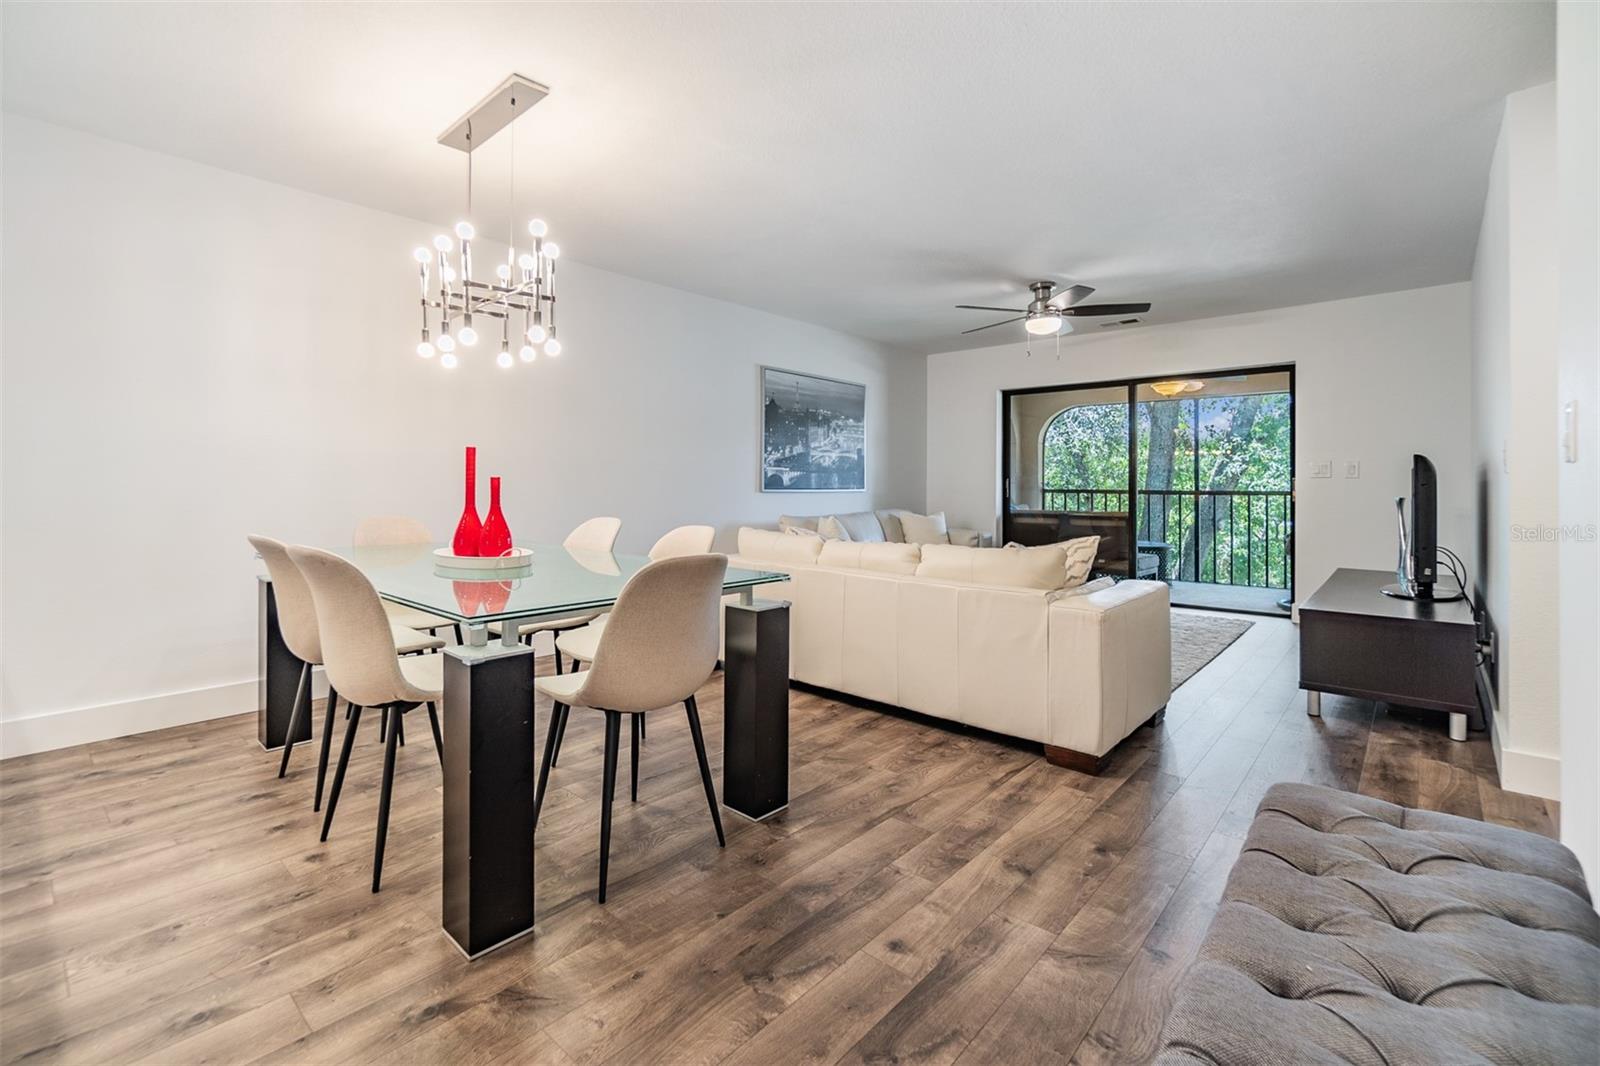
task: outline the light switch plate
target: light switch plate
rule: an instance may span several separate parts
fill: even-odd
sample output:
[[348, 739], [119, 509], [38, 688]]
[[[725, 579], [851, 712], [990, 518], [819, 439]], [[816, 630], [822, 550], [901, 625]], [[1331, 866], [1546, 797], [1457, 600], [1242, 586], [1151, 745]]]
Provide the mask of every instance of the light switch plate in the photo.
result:
[[1360, 476], [1360, 464], [1359, 460], [1347, 460], [1344, 464], [1344, 476], [1348, 479], [1358, 479]]
[[1319, 460], [1313, 462], [1310, 477], [1315, 478], [1332, 478], [1332, 460]]

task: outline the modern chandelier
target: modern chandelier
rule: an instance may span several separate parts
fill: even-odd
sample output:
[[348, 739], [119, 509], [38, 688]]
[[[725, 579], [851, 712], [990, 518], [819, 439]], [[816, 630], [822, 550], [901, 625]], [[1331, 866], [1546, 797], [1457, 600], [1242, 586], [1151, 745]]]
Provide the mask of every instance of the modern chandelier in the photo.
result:
[[[454, 238], [443, 233], [433, 237], [432, 248], [419, 247], [413, 252], [420, 280], [422, 320], [417, 355], [427, 360], [437, 356], [440, 367], [454, 370], [461, 356], [480, 342], [479, 324], [499, 325], [500, 348], [495, 362], [503, 369], [511, 369], [518, 359], [531, 364], [541, 351], [548, 356], [558, 356], [563, 349], [557, 336], [555, 276], [561, 249], [548, 238], [548, 225], [537, 217], [526, 224], [529, 241], [519, 253], [515, 232], [507, 233], [507, 259], [495, 266], [493, 282], [475, 279], [472, 244], [478, 233], [467, 218], [454, 225]], [[547, 88], [515, 73], [440, 136], [437, 142], [467, 153], [467, 216], [472, 214], [472, 152], [548, 94]], [[513, 203], [515, 191], [515, 145], [513, 140], [510, 186]], [[514, 358], [512, 348], [514, 325], [518, 347]]]

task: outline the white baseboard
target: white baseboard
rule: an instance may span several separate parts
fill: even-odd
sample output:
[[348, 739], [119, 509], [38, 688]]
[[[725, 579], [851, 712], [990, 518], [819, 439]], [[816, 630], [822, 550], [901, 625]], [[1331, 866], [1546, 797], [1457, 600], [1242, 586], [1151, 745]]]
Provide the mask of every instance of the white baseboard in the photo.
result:
[[1554, 800], [1560, 799], [1560, 759], [1556, 756], [1530, 752], [1498, 746], [1498, 757], [1501, 789]]
[[[255, 711], [258, 707], [258, 681], [254, 678], [238, 682], [20, 718], [0, 721], [0, 760]], [[327, 682], [320, 668], [313, 672], [313, 693], [318, 698], [326, 697]]]

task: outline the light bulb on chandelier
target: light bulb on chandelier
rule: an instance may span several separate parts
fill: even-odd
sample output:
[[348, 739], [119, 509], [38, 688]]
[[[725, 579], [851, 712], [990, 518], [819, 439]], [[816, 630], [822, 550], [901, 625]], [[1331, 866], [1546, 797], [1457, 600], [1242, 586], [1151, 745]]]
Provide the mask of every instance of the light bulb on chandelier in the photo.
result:
[[[505, 251], [487, 282], [474, 277], [472, 245], [479, 237], [471, 218], [473, 207], [473, 152], [547, 94], [547, 88], [514, 74], [492, 94], [438, 138], [438, 142], [467, 154], [465, 217], [432, 239], [432, 249], [418, 246], [413, 253], [421, 286], [421, 336], [415, 352], [424, 359], [439, 356], [439, 364], [449, 370], [459, 365], [456, 348], [476, 345], [479, 335], [474, 316], [484, 317], [503, 334], [496, 364], [511, 369], [518, 360], [533, 363], [540, 353], [556, 356], [563, 350], [555, 335], [555, 266], [562, 248], [547, 239], [551, 228], [543, 218], [533, 218], [525, 224], [531, 246], [516, 247], [515, 229], [507, 229]], [[513, 133], [510, 180], [505, 184], [512, 216], [516, 215], [516, 147]], [[522, 337], [514, 356], [509, 342], [515, 333]]]

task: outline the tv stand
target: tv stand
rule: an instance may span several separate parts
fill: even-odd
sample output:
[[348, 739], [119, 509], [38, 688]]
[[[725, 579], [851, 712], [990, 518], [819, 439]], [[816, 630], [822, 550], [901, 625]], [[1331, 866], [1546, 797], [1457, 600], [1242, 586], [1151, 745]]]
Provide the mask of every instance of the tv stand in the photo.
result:
[[1384, 595], [1381, 589], [1395, 580], [1392, 572], [1341, 568], [1300, 608], [1300, 688], [1307, 690], [1307, 714], [1320, 717], [1320, 694], [1326, 692], [1449, 713], [1451, 740], [1466, 741], [1470, 720], [1481, 719], [1475, 686], [1476, 624], [1470, 607], [1461, 600], [1406, 600]]

